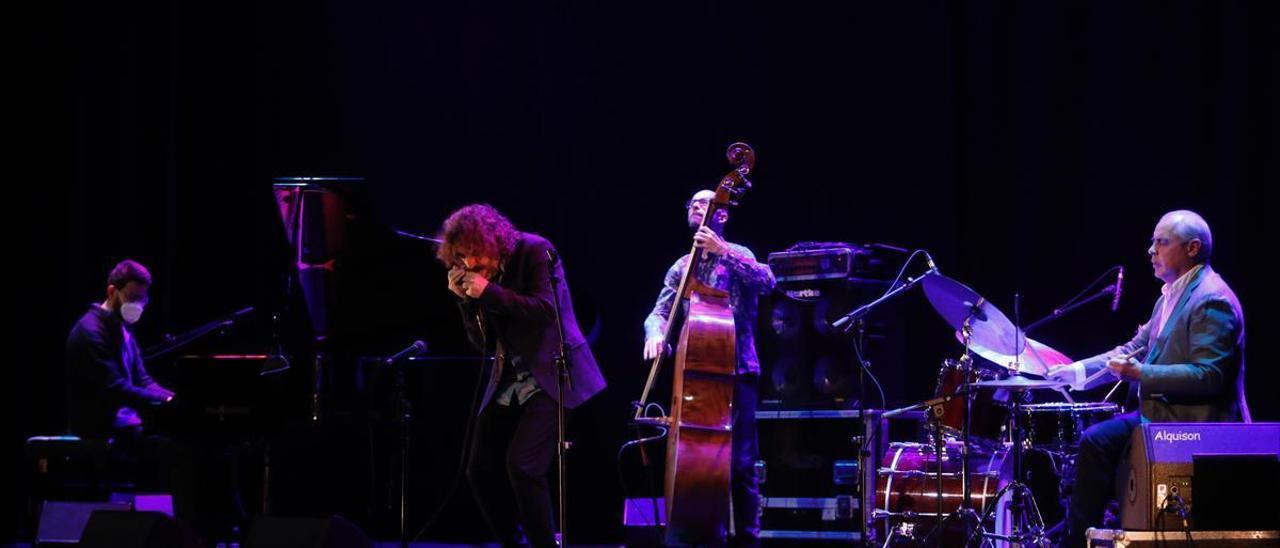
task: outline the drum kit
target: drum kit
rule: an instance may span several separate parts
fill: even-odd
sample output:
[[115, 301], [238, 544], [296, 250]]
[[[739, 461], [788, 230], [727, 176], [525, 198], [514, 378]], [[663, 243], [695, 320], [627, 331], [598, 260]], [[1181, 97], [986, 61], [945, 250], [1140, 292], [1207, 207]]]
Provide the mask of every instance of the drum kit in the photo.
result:
[[[934, 398], [882, 414], [885, 419], [925, 409], [927, 442], [890, 443], [879, 468], [870, 525], [885, 545], [912, 544], [955, 546], [1025, 545], [1050, 546], [1048, 527], [1063, 520], [1064, 499], [1070, 492], [1076, 452], [1084, 429], [1118, 414], [1118, 406], [1105, 403], [1074, 403], [1061, 383], [1046, 376], [1050, 368], [1072, 362], [1067, 356], [1026, 336], [1024, 331], [985, 299], [966, 286], [934, 271], [922, 279], [927, 299], [952, 328], [965, 348], [959, 359], [945, 360], [939, 369]], [[1060, 391], [1066, 402], [1032, 403], [1034, 393]], [[973, 360], [975, 354], [990, 363]]]

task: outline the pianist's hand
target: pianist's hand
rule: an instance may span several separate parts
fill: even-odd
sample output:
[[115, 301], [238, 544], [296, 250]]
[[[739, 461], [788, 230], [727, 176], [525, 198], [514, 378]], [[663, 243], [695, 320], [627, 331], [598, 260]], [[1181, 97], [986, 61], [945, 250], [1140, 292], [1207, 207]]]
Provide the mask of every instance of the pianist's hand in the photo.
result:
[[153, 383], [144, 388], [144, 391], [154, 404], [161, 405], [171, 402], [175, 395], [175, 393], [158, 384]]

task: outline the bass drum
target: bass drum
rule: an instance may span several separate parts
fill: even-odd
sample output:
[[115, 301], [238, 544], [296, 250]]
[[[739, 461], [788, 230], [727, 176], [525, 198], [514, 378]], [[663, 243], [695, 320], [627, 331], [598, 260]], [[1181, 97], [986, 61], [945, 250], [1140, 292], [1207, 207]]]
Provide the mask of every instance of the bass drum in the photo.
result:
[[[897, 542], [926, 542], [930, 545], [961, 546], [966, 542], [963, 521], [949, 518], [941, 531], [936, 531], [940, 473], [942, 486], [942, 514], [944, 518], [959, 509], [963, 495], [962, 479], [959, 473], [961, 459], [959, 442], [948, 440], [939, 463], [935, 446], [919, 443], [891, 443], [878, 471], [874, 505], [870, 518], [879, 544], [887, 539]], [[1013, 479], [1013, 465], [1008, 445], [991, 451], [978, 447], [971, 448], [969, 455], [971, 490], [971, 507], [980, 517], [990, 510], [992, 515], [985, 525], [986, 530], [1004, 531], [1008, 530], [1010, 500], [1007, 494], [997, 501], [997, 493]], [[1045, 451], [1031, 450], [1026, 453], [1024, 466], [1026, 479], [1045, 522], [1052, 525], [1064, 515], [1059, 500], [1059, 479], [1054, 454]]]

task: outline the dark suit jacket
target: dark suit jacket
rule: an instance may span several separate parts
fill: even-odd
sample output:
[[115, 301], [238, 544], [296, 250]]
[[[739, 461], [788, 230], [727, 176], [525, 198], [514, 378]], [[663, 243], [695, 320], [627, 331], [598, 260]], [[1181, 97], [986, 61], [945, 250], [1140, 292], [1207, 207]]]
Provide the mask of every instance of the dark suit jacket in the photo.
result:
[[[503, 368], [518, 356], [528, 367], [539, 388], [556, 400], [560, 399], [556, 370], [555, 357], [559, 352], [560, 339], [555, 322], [555, 313], [547, 252], [554, 249], [549, 240], [537, 235], [522, 232], [511, 256], [506, 259], [500, 273], [477, 299], [462, 299], [459, 304], [469, 339], [479, 349], [484, 350], [485, 335], [497, 338], [496, 354], [481, 409], [491, 400], [502, 377]], [[577, 323], [570, 295], [561, 263], [554, 267], [559, 281], [559, 299], [565, 339], [567, 345], [571, 388], [563, 397], [566, 408], [575, 408], [603, 389], [606, 384], [593, 355]]]
[[1157, 300], [1150, 320], [1139, 328], [1137, 335], [1129, 342], [1111, 351], [1083, 361], [1086, 371], [1091, 374], [1103, 368], [1109, 356], [1131, 353], [1144, 345], [1147, 349], [1139, 385], [1141, 415], [1152, 422], [1232, 422], [1249, 420], [1244, 388], [1245, 366], [1245, 332], [1243, 311], [1237, 297], [1218, 274], [1206, 264], [1185, 289], [1161, 332], [1155, 333], [1164, 296]]

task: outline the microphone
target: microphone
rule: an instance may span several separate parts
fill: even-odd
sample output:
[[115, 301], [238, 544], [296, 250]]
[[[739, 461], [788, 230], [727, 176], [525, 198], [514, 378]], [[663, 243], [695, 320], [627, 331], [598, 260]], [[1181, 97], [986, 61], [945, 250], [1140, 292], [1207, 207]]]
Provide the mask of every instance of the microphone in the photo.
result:
[[407, 358], [419, 355], [427, 350], [427, 344], [419, 339], [408, 347], [392, 355], [384, 360], [384, 364], [391, 365]]
[[852, 321], [854, 313], [850, 313], [838, 319], [831, 323], [831, 327], [838, 329], [842, 329]]
[[929, 269], [929, 273], [937, 273], [939, 272], [933, 259], [931, 255], [927, 251], [924, 253]]
[[1114, 289], [1114, 294], [1111, 309], [1112, 313], [1118, 311], [1118, 309], [1122, 293], [1122, 288], [1124, 276], [1124, 267], [1120, 265], [1118, 272], [1116, 282]]

